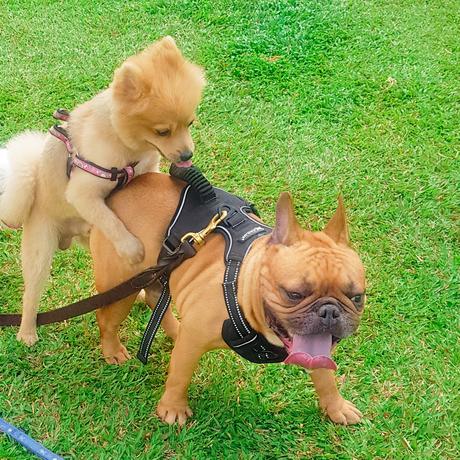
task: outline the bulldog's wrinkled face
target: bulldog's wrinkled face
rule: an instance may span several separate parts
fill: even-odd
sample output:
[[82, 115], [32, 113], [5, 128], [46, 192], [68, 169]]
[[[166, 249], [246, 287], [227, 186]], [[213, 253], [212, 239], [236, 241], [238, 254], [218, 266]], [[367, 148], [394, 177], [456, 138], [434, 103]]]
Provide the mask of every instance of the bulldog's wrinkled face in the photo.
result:
[[344, 209], [341, 198], [334, 216], [322, 232], [311, 232], [303, 230], [299, 225], [294, 214], [289, 194], [283, 194], [278, 201], [276, 224], [266, 253], [260, 280], [261, 284], [261, 293], [268, 325], [283, 341], [291, 353], [307, 353], [312, 356], [330, 356], [331, 346], [340, 339], [348, 336], [356, 330], [359, 324], [365, 302], [365, 279], [363, 266], [358, 254], [348, 246], [348, 234]]

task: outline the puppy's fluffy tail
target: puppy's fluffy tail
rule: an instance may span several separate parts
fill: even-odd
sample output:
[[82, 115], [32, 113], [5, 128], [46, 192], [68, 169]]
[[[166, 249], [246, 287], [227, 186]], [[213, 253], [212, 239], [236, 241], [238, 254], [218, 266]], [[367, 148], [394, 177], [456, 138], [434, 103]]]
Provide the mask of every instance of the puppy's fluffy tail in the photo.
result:
[[0, 220], [9, 227], [16, 228], [20, 227], [28, 216], [34, 202], [39, 160], [43, 150], [46, 137], [46, 134], [35, 132], [26, 132], [17, 136], [10, 140], [4, 149], [0, 149]]

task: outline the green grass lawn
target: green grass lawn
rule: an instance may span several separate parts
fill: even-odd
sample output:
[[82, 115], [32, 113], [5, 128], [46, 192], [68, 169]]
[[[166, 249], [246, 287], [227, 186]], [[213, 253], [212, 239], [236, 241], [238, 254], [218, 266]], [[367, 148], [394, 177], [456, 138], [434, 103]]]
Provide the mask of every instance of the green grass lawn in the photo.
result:
[[[15, 341], [16, 328], [0, 330], [0, 414], [68, 459], [459, 459], [460, 419], [458, 256], [455, 250], [459, 213], [460, 84], [459, 2], [454, 0], [393, 0], [385, 1], [341, 0], [157, 0], [153, 1], [11, 0], [0, 2], [0, 143], [23, 129], [48, 129], [54, 108], [84, 102], [110, 82], [113, 69], [125, 58], [166, 33], [173, 35], [187, 56], [205, 67], [209, 81], [194, 132], [197, 148], [195, 161], [215, 184], [253, 200], [270, 224], [278, 192], [291, 190], [300, 220], [318, 230], [332, 214], [338, 192], [342, 189], [349, 214], [352, 239], [367, 266], [368, 304], [358, 334], [342, 342], [337, 352], [338, 378], [343, 396], [355, 402], [365, 415], [361, 425], [350, 427], [335, 426], [320, 415], [310, 379], [300, 368], [278, 365], [257, 366], [243, 361], [227, 350], [205, 355], [190, 387], [191, 406], [195, 414], [184, 430], [164, 425], [153, 414], [165, 382], [171, 342], [160, 333], [147, 367], [134, 359], [121, 367], [109, 367], [101, 358], [94, 315], [39, 329], [40, 342], [30, 350]], [[89, 255], [76, 248], [56, 255], [50, 282], [41, 302], [43, 311], [94, 293]], [[21, 302], [20, 232], [2, 231], [0, 235], [0, 312], [19, 311]], [[149, 314], [141, 304], [126, 322], [122, 334], [134, 356]], [[0, 434], [0, 459], [32, 459], [24, 450]]]

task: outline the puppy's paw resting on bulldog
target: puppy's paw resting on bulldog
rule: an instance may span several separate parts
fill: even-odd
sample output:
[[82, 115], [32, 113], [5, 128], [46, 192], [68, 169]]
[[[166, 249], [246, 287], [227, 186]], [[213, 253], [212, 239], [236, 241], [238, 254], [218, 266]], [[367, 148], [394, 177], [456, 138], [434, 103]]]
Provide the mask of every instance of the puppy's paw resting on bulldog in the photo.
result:
[[[103, 197], [111, 192], [112, 184], [106, 182], [98, 184], [102, 180], [77, 169], [72, 175], [67, 187], [66, 196], [68, 202], [72, 204], [85, 221], [91, 223], [99, 228], [111, 240], [118, 255], [126, 260], [131, 264], [136, 264], [142, 261], [144, 257], [144, 248], [142, 242], [130, 232], [128, 230], [125, 225], [113, 212], [106, 204]], [[103, 190], [102, 194], [97, 188], [98, 187]]]
[[144, 258], [144, 247], [141, 241], [136, 237], [128, 232], [127, 231], [124, 238], [120, 241], [115, 241], [115, 247], [117, 252], [119, 256], [126, 259], [130, 264], [134, 265], [140, 263]]

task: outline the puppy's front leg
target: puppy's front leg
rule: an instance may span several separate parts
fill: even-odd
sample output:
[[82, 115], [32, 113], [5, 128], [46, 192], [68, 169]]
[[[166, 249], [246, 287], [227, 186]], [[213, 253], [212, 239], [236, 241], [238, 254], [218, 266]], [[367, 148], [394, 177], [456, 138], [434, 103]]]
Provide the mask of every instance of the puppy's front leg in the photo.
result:
[[165, 422], [169, 424], [173, 424], [177, 421], [181, 426], [185, 423], [186, 419], [193, 414], [188, 404], [188, 399], [187, 392], [194, 371], [201, 356], [209, 349], [199, 338], [196, 333], [188, 332], [181, 324], [175, 346], [172, 352], [167, 381], [166, 380], [165, 391], [157, 407], [157, 415]]
[[340, 424], [347, 425], [359, 423], [362, 417], [361, 412], [357, 409], [353, 403], [344, 399], [340, 394], [337, 388], [334, 372], [328, 369], [316, 369], [311, 372], [311, 377], [315, 387], [319, 400], [320, 407], [328, 416], [333, 422]]
[[66, 191], [66, 197], [69, 203], [75, 208], [82, 218], [90, 224], [99, 228], [112, 243], [119, 256], [133, 264], [141, 262], [144, 257], [144, 250], [143, 245], [140, 240], [130, 233], [122, 222], [105, 203], [105, 199], [115, 186], [114, 182], [99, 178], [79, 170], [74, 170]]

